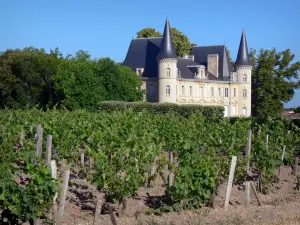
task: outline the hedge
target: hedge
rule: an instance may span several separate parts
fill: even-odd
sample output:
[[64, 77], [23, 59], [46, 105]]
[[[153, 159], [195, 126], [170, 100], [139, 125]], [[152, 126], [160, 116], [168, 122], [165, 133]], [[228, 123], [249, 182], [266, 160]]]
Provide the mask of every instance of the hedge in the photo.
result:
[[98, 110], [110, 112], [115, 111], [122, 111], [127, 109], [131, 109], [136, 112], [140, 112], [145, 110], [151, 113], [160, 113], [158, 114], [172, 113], [181, 115], [185, 117], [189, 117], [191, 115], [196, 113], [200, 113], [207, 117], [214, 118], [224, 118], [224, 108], [220, 106], [213, 106], [191, 105], [180, 105], [173, 103], [161, 103], [139, 102], [133, 102], [111, 101], [104, 101], [99, 104]]

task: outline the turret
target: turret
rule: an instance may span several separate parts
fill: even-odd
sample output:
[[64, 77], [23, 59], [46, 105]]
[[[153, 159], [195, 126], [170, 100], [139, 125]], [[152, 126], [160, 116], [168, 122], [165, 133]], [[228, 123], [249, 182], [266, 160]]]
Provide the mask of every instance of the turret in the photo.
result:
[[238, 92], [239, 112], [238, 114], [242, 116], [247, 116], [245, 117], [251, 116], [251, 78], [252, 66], [251, 61], [249, 55], [246, 37], [245, 33], [243, 30], [241, 38], [238, 52], [237, 57], [235, 64], [235, 68], [237, 75], [237, 79], [238, 83], [240, 83]]
[[176, 103], [177, 99], [176, 89], [177, 71], [177, 62], [178, 58], [173, 44], [171, 31], [170, 26], [168, 19], [166, 21], [163, 35], [159, 54], [157, 55], [158, 71], [159, 102], [169, 102]]

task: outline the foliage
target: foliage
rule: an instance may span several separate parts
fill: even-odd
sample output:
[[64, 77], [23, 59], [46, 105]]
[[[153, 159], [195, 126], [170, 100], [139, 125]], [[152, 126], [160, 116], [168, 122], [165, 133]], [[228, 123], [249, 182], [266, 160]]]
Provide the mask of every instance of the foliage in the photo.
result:
[[[119, 104], [120, 110], [111, 109], [92, 112], [81, 110], [68, 111], [62, 110], [49, 110], [45, 112], [36, 109], [11, 111], [7, 109], [0, 111], [0, 134], [3, 141], [1, 146], [6, 146], [6, 152], [13, 152], [9, 146], [13, 146], [14, 142], [7, 140], [7, 135], [16, 139], [21, 131], [41, 123], [44, 128], [44, 134], [53, 134], [53, 159], [65, 159], [75, 167], [79, 164], [81, 148], [85, 149], [87, 155], [94, 159], [94, 169], [88, 171], [93, 183], [101, 190], [105, 191], [108, 198], [119, 201], [122, 197], [132, 195], [147, 182], [146, 175], [147, 171], [154, 165], [157, 169], [152, 178], [161, 175], [165, 181], [164, 169], [167, 162], [163, 153], [173, 151], [175, 161], [170, 165], [175, 176], [173, 186], [165, 192], [169, 205], [164, 206], [164, 210], [180, 210], [186, 208], [198, 207], [209, 203], [218, 185], [228, 178], [230, 164], [232, 156], [238, 157], [235, 175], [235, 183], [246, 179], [245, 173], [246, 161], [250, 159], [252, 170], [262, 172], [263, 186], [266, 187], [272, 183], [276, 169], [283, 163], [289, 165], [293, 162], [294, 157], [299, 154], [297, 146], [300, 141], [299, 128], [290, 122], [279, 118], [259, 120], [250, 118], [224, 118], [205, 115], [195, 112], [184, 114], [182, 108], [177, 112], [168, 108], [160, 111], [141, 110], [143, 105], [139, 105], [136, 109]], [[249, 129], [253, 129], [251, 156], [244, 158], [243, 153], [247, 143], [247, 134]], [[281, 158], [283, 145], [286, 145], [285, 159], [281, 163]], [[265, 146], [265, 134], [269, 135], [268, 150]], [[33, 146], [31, 143], [28, 148], [24, 148], [22, 152], [30, 152]], [[8, 171], [8, 175], [3, 175], [0, 180], [12, 177]], [[3, 162], [6, 157], [10, 154], [1, 155]], [[28, 134], [26, 139], [31, 140]]]
[[225, 46], [226, 53], [232, 66], [234, 67], [235, 62], [233, 60], [230, 53], [229, 49], [226, 47]]
[[270, 50], [261, 49], [257, 55], [255, 50], [252, 50], [250, 54], [254, 66], [252, 73], [252, 112], [254, 116], [263, 117], [280, 115], [283, 110], [283, 103], [290, 101], [293, 97], [296, 89], [300, 87], [299, 77], [300, 63], [299, 61], [293, 62], [295, 55], [288, 49], [278, 52], [274, 49]]
[[13, 50], [9, 49], [2, 53], [0, 53], [0, 108], [6, 107], [13, 108], [31, 107], [38, 105], [44, 107], [52, 101], [54, 92], [53, 81], [52, 79], [62, 58], [61, 53], [56, 49], [47, 54], [44, 49], [38, 49], [33, 47], [29, 47], [22, 50], [18, 49]]
[[10, 49], [0, 53], [0, 108], [10, 108], [15, 109], [36, 107], [45, 109], [55, 107], [53, 106], [65, 107], [69, 109], [87, 108], [91, 108], [96, 105], [99, 101], [106, 100], [131, 101], [137, 101], [142, 99], [143, 91], [140, 90], [141, 82], [140, 78], [129, 68], [115, 62], [108, 58], [98, 59], [92, 59], [88, 52], [80, 50], [74, 56], [70, 55], [63, 57], [58, 49], [50, 50], [50, 53], [46, 53], [44, 49], [39, 49], [32, 47], [21, 49]]
[[148, 112], [156, 114], [156, 113], [161, 114], [172, 113], [180, 115], [184, 117], [188, 117], [193, 114], [202, 114], [213, 119], [221, 119], [224, 115], [223, 111], [224, 111], [223, 107], [215, 106], [188, 105], [181, 105], [170, 103], [160, 103], [138, 102], [132, 102], [132, 103], [116, 101], [107, 101], [105, 102], [100, 102], [98, 105], [98, 109], [101, 111], [111, 112], [116, 111], [122, 111], [127, 109], [131, 109], [136, 112], [148, 111]]
[[[177, 55], [181, 57], [182, 56], [185, 54], [190, 54], [191, 50], [192, 47], [196, 45], [197, 44], [192, 43], [187, 36], [180, 31], [175, 28], [171, 28], [172, 37]], [[155, 30], [155, 28], [145, 28], [137, 32], [137, 38], [144, 38], [157, 37], [161, 37], [162, 35], [161, 33]]]
[[138, 32], [137, 33], [137, 38], [143, 38], [158, 37], [162, 37], [162, 34], [154, 28], [145, 28], [143, 29]]
[[95, 74], [102, 79], [105, 90], [104, 100], [129, 101], [136, 101], [141, 100], [143, 96], [143, 91], [139, 89], [142, 84], [140, 77], [135, 74], [130, 68], [117, 64], [109, 58], [103, 58], [95, 61]]
[[[49, 168], [39, 158], [35, 158], [33, 149], [34, 145], [33, 144], [34, 138], [23, 139], [24, 144], [23, 145], [19, 143], [15, 144], [16, 136], [9, 132], [12, 136], [6, 136], [3, 131], [4, 126], [1, 126], [0, 133], [1, 142], [0, 143], [0, 149], [1, 153], [0, 158], [0, 167], [1, 171], [0, 180], [0, 208], [4, 212], [10, 211], [10, 216], [18, 218], [25, 222], [26, 221], [31, 221], [44, 215], [51, 205], [55, 192], [58, 191], [58, 184], [52, 179]], [[10, 220], [13, 218], [5, 218]]]
[[57, 96], [59, 96], [58, 103], [60, 107], [65, 107], [69, 109], [93, 108], [101, 101], [105, 100], [105, 92], [103, 84], [103, 79], [95, 74], [93, 70], [93, 63], [89, 59], [78, 54], [78, 58], [71, 58], [65, 61], [58, 66], [57, 73], [54, 78]]

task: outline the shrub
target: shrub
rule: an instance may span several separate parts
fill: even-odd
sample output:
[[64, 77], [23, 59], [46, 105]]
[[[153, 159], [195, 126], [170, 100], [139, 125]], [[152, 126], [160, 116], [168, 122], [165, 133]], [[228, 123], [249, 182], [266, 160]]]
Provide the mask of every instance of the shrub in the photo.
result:
[[221, 119], [224, 115], [224, 108], [220, 106], [213, 106], [191, 105], [180, 105], [173, 103], [161, 103], [139, 102], [132, 102], [110, 101], [105, 101], [100, 103], [98, 109], [102, 111], [112, 112], [113, 111], [122, 111], [126, 109], [131, 109], [136, 112], [140, 112], [145, 110], [151, 113], [157, 114], [161, 114], [172, 113], [180, 115], [184, 117], [188, 117], [193, 114], [201, 114], [212, 119]]

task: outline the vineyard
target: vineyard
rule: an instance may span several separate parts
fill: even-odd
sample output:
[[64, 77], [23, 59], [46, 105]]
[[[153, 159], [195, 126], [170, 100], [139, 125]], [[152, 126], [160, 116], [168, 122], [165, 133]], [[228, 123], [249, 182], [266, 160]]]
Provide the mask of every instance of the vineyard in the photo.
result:
[[[156, 214], [193, 209], [211, 205], [218, 187], [227, 181], [229, 173], [232, 156], [238, 156], [234, 177], [234, 183], [242, 183], [247, 180], [259, 181], [261, 194], [266, 193], [278, 179], [277, 170], [283, 165], [293, 165], [295, 158], [299, 156], [300, 130], [290, 122], [279, 118], [261, 121], [248, 118], [225, 119], [221, 117], [197, 114], [186, 116], [173, 113], [158, 114], [145, 111], [137, 112], [127, 109], [123, 111], [99, 112], [53, 110], [45, 112], [35, 109], [30, 110], [0, 110], [0, 180], [0, 200], [1, 224], [15, 224], [25, 222], [35, 223], [38, 218], [48, 222], [52, 219], [48, 216], [56, 192], [60, 195], [60, 185], [66, 169], [70, 170], [70, 177], [83, 179], [96, 186], [98, 192], [105, 196], [105, 203], [121, 203], [126, 212], [126, 199], [136, 196], [137, 191], [142, 187], [151, 187], [159, 177], [166, 192], [159, 203], [149, 209], [147, 213]], [[57, 179], [52, 179], [50, 167], [46, 162], [46, 135], [52, 135], [52, 148], [51, 159], [57, 162], [58, 170]], [[38, 123], [43, 127], [43, 151], [40, 156], [36, 156], [37, 128]], [[246, 154], [250, 129], [251, 154]], [[250, 174], [245, 170], [248, 161], [250, 166]], [[102, 208], [102, 214], [107, 212]]]

